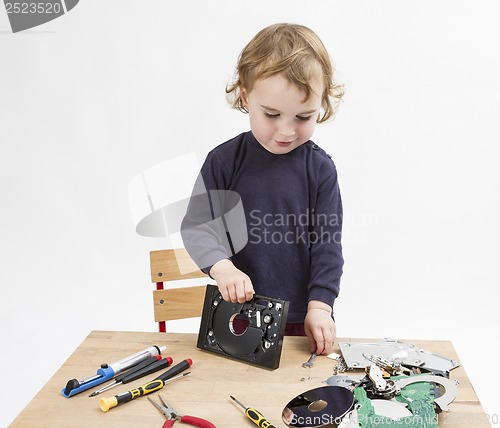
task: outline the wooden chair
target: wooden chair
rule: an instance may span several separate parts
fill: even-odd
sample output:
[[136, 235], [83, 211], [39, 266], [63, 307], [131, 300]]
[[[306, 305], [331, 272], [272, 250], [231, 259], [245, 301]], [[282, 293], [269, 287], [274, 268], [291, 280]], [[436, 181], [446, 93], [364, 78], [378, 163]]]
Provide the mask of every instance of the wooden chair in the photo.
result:
[[182, 281], [195, 278], [209, 278], [196, 265], [184, 248], [177, 249], [150, 251], [151, 282], [156, 283], [156, 290], [153, 291], [154, 309], [154, 313], [155, 321], [159, 323], [159, 332], [166, 332], [166, 321], [195, 317], [201, 316], [206, 288], [206, 284], [201, 286], [190, 286], [182, 288], [164, 288], [164, 282], [175, 281]]

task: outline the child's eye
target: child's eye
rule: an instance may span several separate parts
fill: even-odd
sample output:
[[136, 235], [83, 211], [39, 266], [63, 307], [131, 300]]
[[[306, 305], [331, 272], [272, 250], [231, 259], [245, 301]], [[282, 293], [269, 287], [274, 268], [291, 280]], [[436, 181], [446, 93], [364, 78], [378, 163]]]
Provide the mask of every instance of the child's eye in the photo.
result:
[[309, 119], [313, 116], [296, 116], [296, 118], [300, 121], [306, 121], [311, 120]]
[[277, 114], [273, 114], [265, 112], [265, 116], [271, 119], [275, 119], [279, 117], [281, 115]]

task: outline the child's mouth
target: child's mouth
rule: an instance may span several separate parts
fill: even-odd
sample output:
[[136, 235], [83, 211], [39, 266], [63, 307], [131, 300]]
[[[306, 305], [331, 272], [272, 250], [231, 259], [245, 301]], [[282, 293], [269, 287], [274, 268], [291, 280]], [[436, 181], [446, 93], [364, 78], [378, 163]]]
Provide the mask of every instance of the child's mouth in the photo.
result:
[[291, 141], [281, 141], [275, 140], [276, 144], [282, 147], [286, 147], [290, 146], [293, 142], [293, 140]]

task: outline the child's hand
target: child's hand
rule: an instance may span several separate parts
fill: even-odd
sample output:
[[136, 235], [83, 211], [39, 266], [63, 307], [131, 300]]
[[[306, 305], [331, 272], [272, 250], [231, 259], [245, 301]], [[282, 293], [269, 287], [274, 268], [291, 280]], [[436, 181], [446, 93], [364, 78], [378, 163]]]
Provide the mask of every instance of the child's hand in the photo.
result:
[[250, 278], [240, 270], [236, 268], [230, 260], [226, 259], [215, 264], [210, 271], [210, 275], [217, 283], [218, 288], [224, 300], [228, 302], [237, 303], [235, 302], [242, 303], [251, 300], [254, 294], [254, 289]]
[[309, 342], [311, 353], [316, 351], [316, 354], [328, 354], [332, 352], [334, 343], [336, 338], [336, 328], [335, 323], [332, 317], [332, 308], [325, 303], [318, 301], [309, 301], [308, 309], [304, 324], [305, 332]]

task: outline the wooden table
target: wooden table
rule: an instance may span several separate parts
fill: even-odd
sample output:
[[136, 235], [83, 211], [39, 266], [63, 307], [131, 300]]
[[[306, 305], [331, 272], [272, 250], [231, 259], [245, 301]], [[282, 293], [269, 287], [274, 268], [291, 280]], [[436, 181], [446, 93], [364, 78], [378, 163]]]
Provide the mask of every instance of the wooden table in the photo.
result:
[[[229, 395], [233, 395], [247, 405], [251, 405], [263, 413], [267, 419], [277, 427], [286, 427], [281, 418], [282, 410], [292, 398], [310, 389], [325, 385], [324, 381], [332, 375], [336, 362], [323, 356], [317, 357], [312, 368], [303, 368], [302, 364], [310, 356], [306, 338], [285, 336], [280, 366], [277, 370], [263, 369], [197, 349], [196, 344], [197, 335], [191, 334], [93, 331], [89, 335], [14, 421], [10, 427], [65, 428], [78, 427], [93, 428], [106, 427], [161, 427], [166, 419], [149, 402], [146, 398], [142, 397], [103, 413], [98, 404], [100, 396], [89, 398], [90, 390], [70, 398], [63, 397], [61, 390], [69, 379], [84, 379], [94, 374], [101, 363], [115, 361], [153, 345], [167, 345], [167, 350], [162, 354], [172, 356], [175, 363], [189, 357], [193, 359], [191, 374], [166, 386], [160, 393], [180, 413], [206, 418], [219, 428], [256, 427], [244, 415], [243, 410], [229, 399]], [[451, 412], [439, 416], [439, 426], [454, 428], [489, 426], [486, 416], [462, 366], [452, 370], [450, 378], [459, 380], [458, 396], [450, 406]], [[459, 360], [451, 343], [447, 341], [425, 341], [403, 340], [435, 353]], [[113, 388], [102, 396], [112, 396], [139, 386], [151, 377]], [[339, 339], [339, 341], [364, 342], [377, 341], [372, 339]], [[190, 426], [176, 422], [177, 427]], [[151, 397], [156, 398], [157, 393], [152, 393]]]

